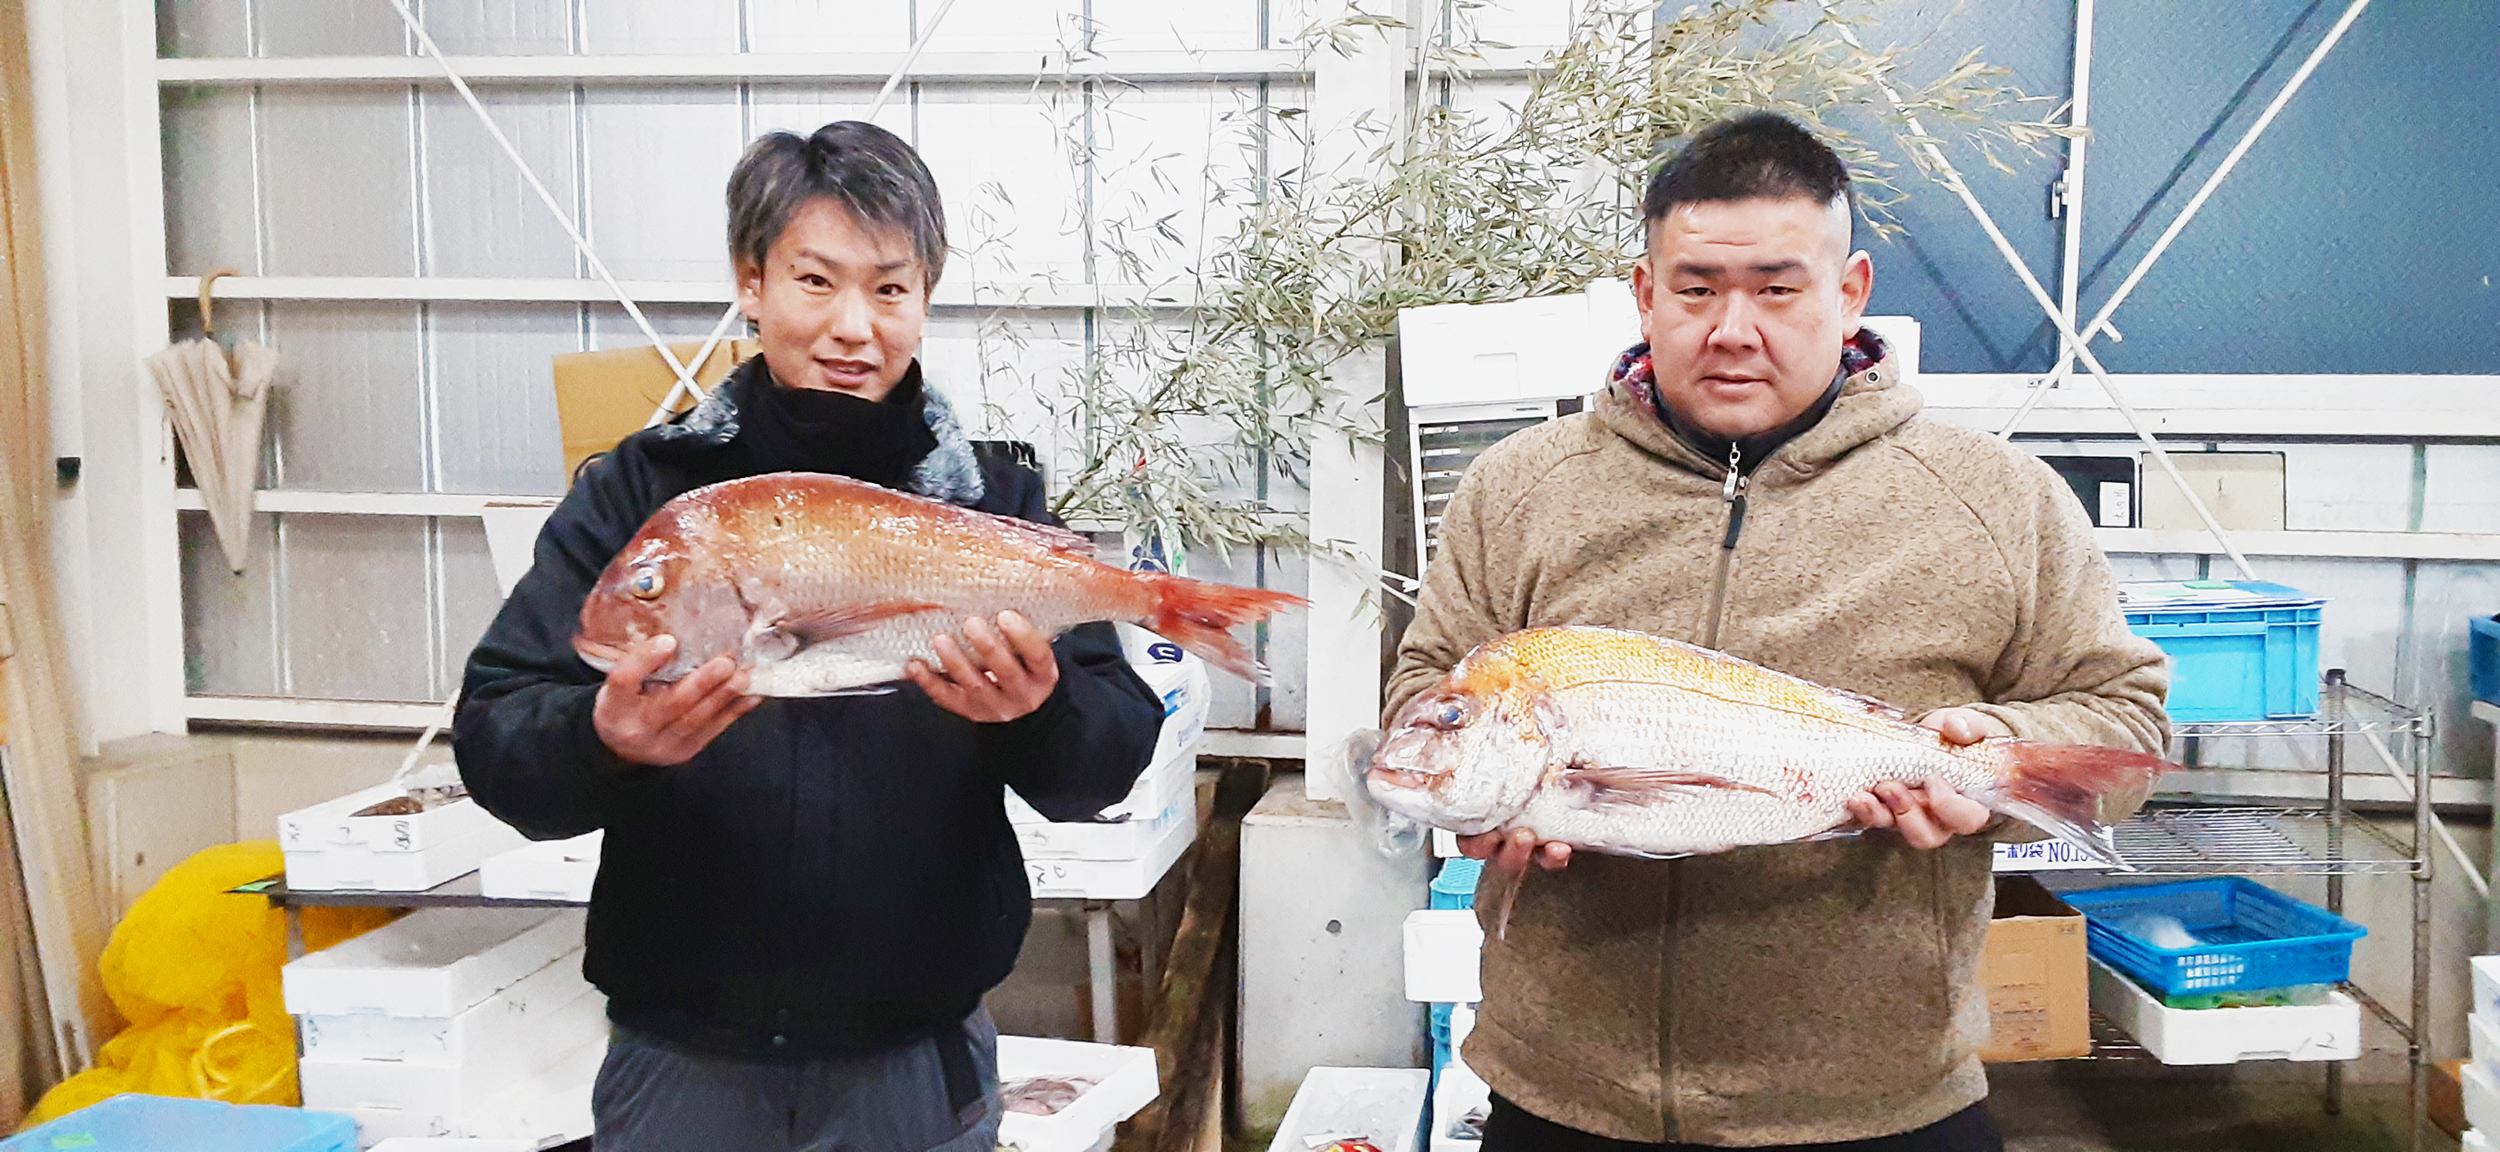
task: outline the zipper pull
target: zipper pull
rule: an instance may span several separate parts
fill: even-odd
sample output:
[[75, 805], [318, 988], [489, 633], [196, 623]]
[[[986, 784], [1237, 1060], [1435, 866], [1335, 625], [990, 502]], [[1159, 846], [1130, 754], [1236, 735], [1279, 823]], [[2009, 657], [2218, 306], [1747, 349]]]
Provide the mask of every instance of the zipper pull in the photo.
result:
[[1723, 491], [1723, 502], [1734, 502], [1743, 492], [1746, 486], [1746, 479], [1740, 471], [1741, 459], [1741, 450], [1736, 444], [1731, 443], [1726, 469]]

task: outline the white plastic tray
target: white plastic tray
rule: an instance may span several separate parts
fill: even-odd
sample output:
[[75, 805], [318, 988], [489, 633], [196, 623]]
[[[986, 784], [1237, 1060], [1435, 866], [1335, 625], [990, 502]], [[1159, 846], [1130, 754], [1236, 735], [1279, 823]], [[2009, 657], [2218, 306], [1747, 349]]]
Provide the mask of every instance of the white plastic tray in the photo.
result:
[[1384, 1152], [1415, 1152], [1431, 1080], [1430, 1070], [1313, 1067], [1300, 1086], [1268, 1152], [1311, 1152], [1311, 1140], [1355, 1138], [1368, 1140]]
[[329, 1060], [380, 1060], [452, 1066], [530, 1042], [532, 1030], [580, 997], [597, 994], [581, 973], [582, 952], [576, 950], [452, 1017], [403, 1017], [375, 1013], [302, 1015], [296, 1019], [303, 1058]]
[[2341, 991], [2329, 991], [2326, 1004], [2311, 1006], [2254, 1007], [2196, 1010], [2167, 1008], [2128, 978], [2095, 959], [2090, 960], [2089, 999], [2092, 1009], [2103, 1014], [2164, 1063], [2176, 1065], [2229, 1064], [2247, 1060], [2323, 1061], [2356, 1059], [2361, 1049], [2359, 1004]]
[[1409, 1000], [1427, 1003], [1447, 1002], [1470, 1003], [1481, 1000], [1480, 957], [1485, 937], [1473, 909], [1429, 909], [1410, 912], [1404, 923], [1405, 996]]
[[297, 1016], [372, 1013], [406, 1017], [451, 1018], [583, 946], [585, 914], [581, 909], [440, 908], [417, 911], [391, 924], [289, 963], [281, 972], [286, 1010]]
[[530, 842], [483, 859], [478, 868], [482, 895], [492, 898], [558, 900], [587, 903], [597, 876], [603, 832], [596, 832], [563, 840]]
[[998, 1040], [998, 1068], [1001, 1085], [1036, 1076], [1086, 1076], [1096, 1084], [1059, 1112], [1048, 1117], [1009, 1112], [1002, 1118], [998, 1142], [1015, 1145], [1025, 1152], [1088, 1152], [1110, 1134], [1116, 1125], [1150, 1104], [1160, 1094], [1155, 1052], [1150, 1048], [1121, 1047], [1064, 1040], [1003, 1036]]

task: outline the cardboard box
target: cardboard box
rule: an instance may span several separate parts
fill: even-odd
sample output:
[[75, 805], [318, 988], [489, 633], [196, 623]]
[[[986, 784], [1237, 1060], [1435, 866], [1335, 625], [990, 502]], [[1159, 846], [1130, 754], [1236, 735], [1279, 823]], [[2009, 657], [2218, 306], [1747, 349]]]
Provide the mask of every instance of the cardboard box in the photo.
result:
[[289, 1014], [335, 1016], [370, 1013], [402, 1017], [452, 1018], [583, 947], [586, 912], [580, 909], [438, 908], [417, 911], [389, 925], [288, 963], [282, 971], [283, 997]]
[[[624, 437], [643, 428], [676, 383], [676, 377], [655, 348], [641, 342], [627, 348], [553, 356], [553, 376], [567, 477], [589, 456], [608, 451]], [[758, 340], [725, 340], [702, 365], [688, 365], [697, 382], [711, 388], [740, 363], [761, 351]], [[691, 359], [702, 347], [700, 342], [669, 346], [681, 363]], [[691, 408], [694, 400], [681, 396], [674, 411]]]
[[2454, 1138], [2466, 1131], [2462, 1099], [2462, 1071], [2471, 1061], [2463, 1058], [2434, 1062], [2427, 1077], [2426, 1090], [2428, 1118], [2442, 1131]]
[[2312, 1005], [2199, 1009], [2170, 1009], [2136, 983], [2095, 959], [2090, 964], [2090, 1006], [2137, 1040], [2161, 1063], [2176, 1065], [2232, 1064], [2250, 1060], [2336, 1061], [2356, 1059], [2361, 1053], [2361, 1010], [2358, 1002], [2340, 991], [2329, 991], [2324, 1003]]
[[1994, 917], [1989, 926], [1979, 972], [1990, 1004], [1991, 1038], [1979, 1055], [1991, 1063], [2079, 1057], [2090, 1053], [2085, 919], [2028, 876], [1999, 876]]

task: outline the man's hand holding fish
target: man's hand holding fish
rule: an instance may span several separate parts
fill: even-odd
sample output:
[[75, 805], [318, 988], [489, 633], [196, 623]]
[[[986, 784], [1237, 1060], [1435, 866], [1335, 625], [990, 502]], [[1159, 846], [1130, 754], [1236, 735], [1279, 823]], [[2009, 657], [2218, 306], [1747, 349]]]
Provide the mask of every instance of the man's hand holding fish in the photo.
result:
[[1640, 211], [1646, 251], [1631, 270], [1641, 335], [1579, 411], [1506, 436], [1474, 459], [1444, 505], [1360, 789], [1390, 827], [1419, 822], [1452, 832], [1488, 866], [1477, 889], [1483, 998], [1463, 1056], [1494, 1089], [1483, 1152], [1556, 1148], [1877, 1147], [1925, 1152], [2001, 1152], [1979, 1059], [1989, 1017], [1977, 974], [1993, 901], [1993, 841], [2053, 835], [2114, 860], [2110, 826], [2141, 804], [2168, 740], [2165, 658], [2127, 628], [2110, 568], [2072, 491], [2035, 456], [1931, 416], [1865, 314], [1874, 288], [1873, 260], [1851, 242], [1857, 214], [1847, 164], [1797, 122], [1762, 112], [1700, 128], [1651, 177]]

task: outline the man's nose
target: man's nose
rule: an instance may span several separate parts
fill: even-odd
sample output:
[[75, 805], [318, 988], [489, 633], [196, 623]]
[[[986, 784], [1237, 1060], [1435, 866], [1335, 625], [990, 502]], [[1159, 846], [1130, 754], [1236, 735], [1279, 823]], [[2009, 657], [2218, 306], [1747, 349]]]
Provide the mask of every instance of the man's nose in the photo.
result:
[[1709, 336], [1709, 344], [1716, 349], [1734, 351], [1750, 351], [1760, 345], [1756, 316], [1749, 298], [1742, 292], [1727, 292], [1718, 295], [1719, 310]]
[[837, 343], [848, 345], [865, 345], [873, 340], [872, 309], [864, 293], [853, 290], [837, 291], [829, 305], [825, 320], [825, 334]]

